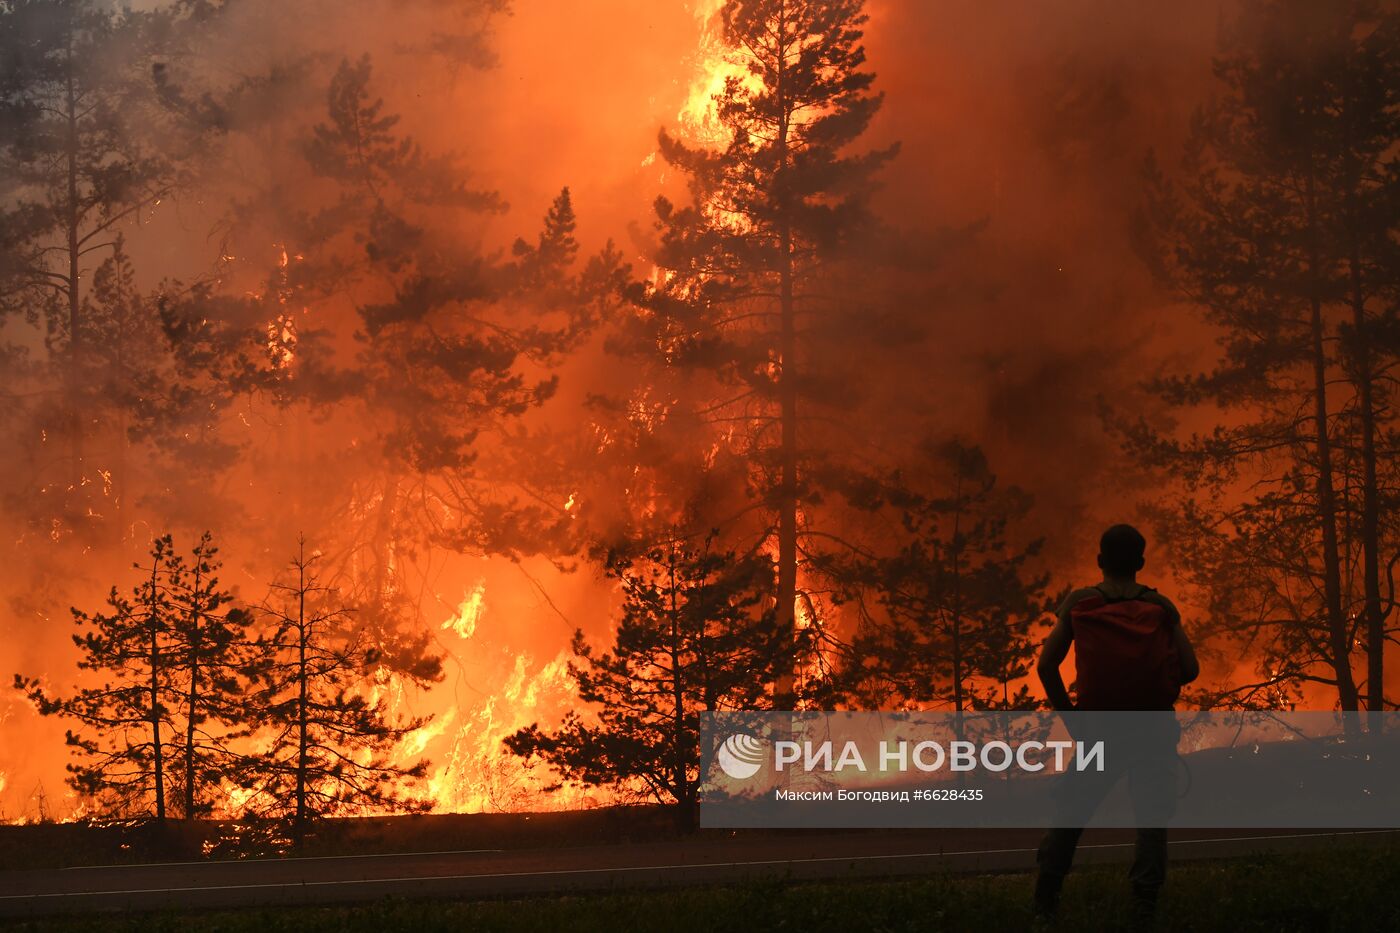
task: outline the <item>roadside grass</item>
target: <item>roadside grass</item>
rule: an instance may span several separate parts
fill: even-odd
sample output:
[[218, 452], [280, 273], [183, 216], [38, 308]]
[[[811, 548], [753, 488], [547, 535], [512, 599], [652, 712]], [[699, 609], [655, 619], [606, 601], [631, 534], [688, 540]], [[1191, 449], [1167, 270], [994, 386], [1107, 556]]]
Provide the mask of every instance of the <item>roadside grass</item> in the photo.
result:
[[[304, 857], [419, 852], [484, 848], [546, 848], [661, 840], [675, 837], [674, 820], [668, 808], [653, 806], [618, 806], [584, 810], [538, 813], [466, 814], [427, 814], [329, 819], [316, 823], [304, 846], [294, 854]], [[0, 871], [193, 860], [215, 861], [275, 857], [288, 853], [277, 837], [286, 835], [286, 828], [266, 823], [170, 820], [163, 824], [149, 820], [107, 824], [58, 822], [0, 825]]]
[[[181, 930], [226, 933], [395, 933], [475, 933], [670, 931], [842, 931], [1010, 931], [1036, 928], [1029, 908], [1030, 878], [1023, 875], [938, 875], [920, 879], [837, 883], [788, 883], [773, 881], [730, 886], [494, 901], [390, 900], [353, 906], [91, 916], [14, 921], [4, 928], [37, 933], [174, 933]], [[1332, 847], [1309, 852], [1176, 864], [1172, 870], [1156, 928], [1173, 931], [1400, 931], [1400, 846]], [[1059, 930], [1128, 930], [1128, 900], [1123, 866], [1079, 870], [1068, 880]]]

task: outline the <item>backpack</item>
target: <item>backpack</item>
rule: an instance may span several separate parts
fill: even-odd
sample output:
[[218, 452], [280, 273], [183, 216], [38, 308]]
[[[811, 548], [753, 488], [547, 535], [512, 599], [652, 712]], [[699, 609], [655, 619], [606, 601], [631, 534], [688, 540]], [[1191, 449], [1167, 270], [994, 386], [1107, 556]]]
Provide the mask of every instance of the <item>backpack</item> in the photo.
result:
[[1145, 596], [1156, 592], [1146, 587], [1133, 598], [1114, 598], [1095, 587], [1099, 595], [1083, 598], [1071, 607], [1070, 620], [1074, 642], [1078, 701], [1077, 708], [1088, 710], [1171, 710], [1180, 692], [1180, 665], [1175, 645], [1172, 619], [1165, 606]]

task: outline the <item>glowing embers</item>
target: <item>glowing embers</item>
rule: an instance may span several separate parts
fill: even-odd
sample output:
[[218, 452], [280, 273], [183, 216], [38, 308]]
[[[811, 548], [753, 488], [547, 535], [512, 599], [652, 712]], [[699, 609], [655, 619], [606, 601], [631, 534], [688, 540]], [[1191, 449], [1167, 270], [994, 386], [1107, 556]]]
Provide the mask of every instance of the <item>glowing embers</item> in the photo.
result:
[[[302, 262], [303, 256], [299, 254], [290, 257], [284, 244], [276, 243], [272, 245], [277, 255], [277, 268], [273, 275], [266, 292], [249, 294], [256, 300], [262, 301], [270, 297], [275, 301], [279, 311], [266, 324], [266, 351], [273, 369], [286, 372], [291, 369], [295, 361], [298, 342], [298, 331], [295, 317], [289, 306], [295, 290], [290, 282], [289, 268], [293, 262]], [[301, 314], [307, 313], [303, 306]]]
[[295, 351], [297, 343], [297, 334], [295, 321], [290, 315], [283, 313], [267, 324], [267, 346], [269, 358], [276, 369], [289, 369], [295, 360]]
[[649, 387], [645, 387], [627, 402], [626, 416], [630, 424], [636, 429], [654, 434], [665, 421], [676, 404], [675, 400], [658, 400], [653, 397], [653, 390]]
[[456, 614], [443, 622], [441, 628], [445, 630], [450, 629], [463, 639], [470, 639], [475, 632], [484, 608], [486, 587], [484, 580], [479, 582], [468, 592], [459, 606]]

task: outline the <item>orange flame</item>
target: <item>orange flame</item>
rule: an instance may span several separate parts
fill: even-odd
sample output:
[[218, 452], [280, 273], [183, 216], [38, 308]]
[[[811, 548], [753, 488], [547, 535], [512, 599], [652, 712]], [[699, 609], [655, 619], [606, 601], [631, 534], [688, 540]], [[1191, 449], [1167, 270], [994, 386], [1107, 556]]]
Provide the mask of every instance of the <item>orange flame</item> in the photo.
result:
[[[453, 692], [444, 686], [437, 687], [427, 698], [437, 706], [436, 716], [421, 729], [403, 738], [394, 750], [393, 759], [406, 764], [426, 756], [432, 763], [426, 791], [434, 812], [447, 813], [563, 810], [597, 806], [604, 796], [574, 788], [557, 787], [557, 777], [542, 766], [530, 766], [504, 748], [503, 738], [532, 723], [554, 724], [578, 704], [576, 688], [568, 668], [571, 655], [566, 648], [541, 666], [530, 653], [519, 653], [495, 692], [469, 706], [453, 701]], [[475, 637], [489, 613], [485, 579], [469, 585], [454, 613], [437, 626], [465, 642]], [[392, 680], [381, 688], [392, 710], [397, 711], [409, 702], [408, 691]]]
[[723, 94], [729, 80], [734, 79], [756, 88], [760, 82], [749, 70], [741, 56], [725, 42], [721, 12], [726, 0], [700, 0], [694, 13], [701, 26], [701, 36], [697, 57], [697, 72], [691, 83], [689, 94], [677, 117], [687, 136], [696, 143], [717, 148], [728, 142], [728, 132], [719, 119], [716, 98]]

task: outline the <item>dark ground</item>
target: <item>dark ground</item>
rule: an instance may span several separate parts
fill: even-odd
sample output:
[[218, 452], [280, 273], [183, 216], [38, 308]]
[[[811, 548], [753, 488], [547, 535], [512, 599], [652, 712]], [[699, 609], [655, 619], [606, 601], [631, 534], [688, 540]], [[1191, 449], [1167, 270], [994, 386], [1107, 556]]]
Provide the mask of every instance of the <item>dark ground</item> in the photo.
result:
[[[937, 869], [906, 880], [804, 882], [788, 877], [666, 890], [508, 898], [384, 898], [352, 906], [251, 908], [235, 911], [161, 911], [0, 921], [0, 928], [36, 933], [219, 931], [223, 933], [371, 933], [461, 931], [620, 933], [624, 931], [803, 931], [807, 933], [874, 931], [1007, 931], [1037, 929], [1029, 910], [1030, 877], [1024, 873], [978, 873], [962, 875]], [[1163, 899], [1156, 929], [1176, 931], [1388, 931], [1400, 929], [1400, 847], [1394, 838], [1314, 839], [1309, 850], [1194, 861], [1177, 860]], [[1128, 929], [1127, 891], [1121, 867], [1087, 867], [1070, 879], [1058, 929], [1081, 931]]]
[[[31, 917], [121, 911], [179, 911], [384, 902], [388, 899], [499, 899], [508, 897], [598, 894], [720, 885], [745, 886], [818, 881], [839, 885], [871, 880], [1030, 871], [1038, 831], [991, 830], [702, 832], [684, 837], [676, 835], [664, 813], [648, 809], [615, 809], [562, 814], [429, 816], [334, 822], [323, 826], [301, 853], [291, 858], [236, 858], [227, 846], [216, 859], [199, 857], [199, 847], [233, 828], [214, 825], [179, 826], [159, 839], [147, 827], [123, 830], [66, 825], [0, 827], [0, 848], [7, 870], [0, 870], [0, 916]], [[1176, 862], [1339, 850], [1400, 850], [1400, 833], [1179, 832], [1174, 835], [1172, 850]], [[1131, 833], [1104, 831], [1086, 833], [1081, 865], [1126, 861], [1131, 855]]]
[[[326, 820], [316, 825], [296, 855], [329, 856], [493, 848], [544, 848], [592, 843], [620, 843], [676, 837], [671, 815], [657, 807], [619, 807], [540, 814], [439, 814]], [[47, 823], [0, 826], [0, 871], [15, 868], [25, 869], [198, 860], [230, 860], [286, 854], [289, 846], [271, 828], [210, 821], [170, 821], [163, 829], [153, 825], [100, 825], [84, 823]]]

